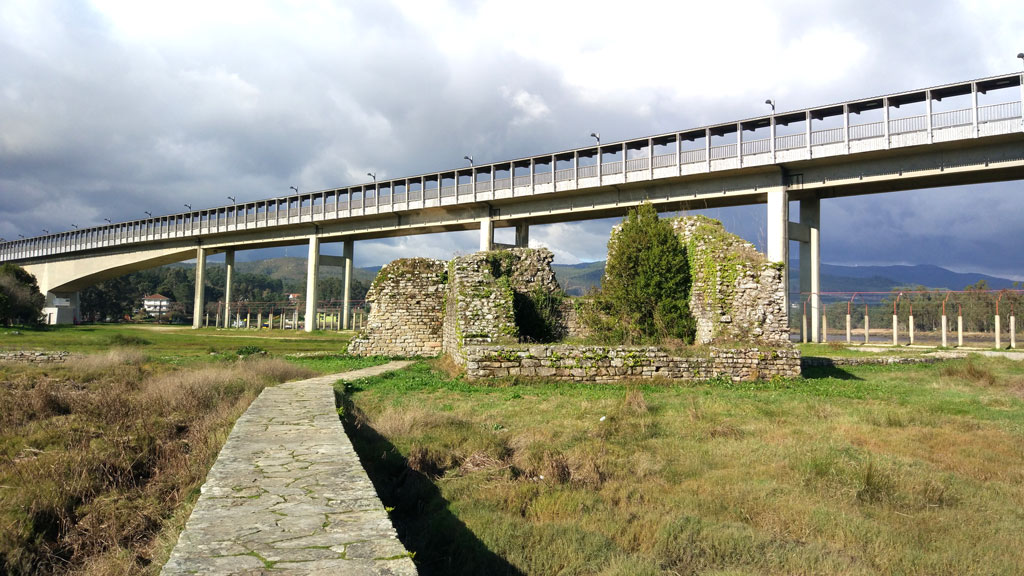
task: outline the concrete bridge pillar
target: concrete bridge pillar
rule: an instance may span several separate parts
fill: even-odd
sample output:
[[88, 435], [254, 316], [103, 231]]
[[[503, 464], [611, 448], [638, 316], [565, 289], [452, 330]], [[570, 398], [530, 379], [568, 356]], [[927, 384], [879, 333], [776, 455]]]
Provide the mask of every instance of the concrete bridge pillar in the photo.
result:
[[480, 251], [490, 251], [493, 247], [493, 223], [490, 217], [481, 218], [480, 225]]
[[354, 246], [352, 240], [346, 240], [343, 244], [344, 272], [343, 304], [342, 321], [342, 330], [348, 330], [350, 326], [350, 295], [353, 265]]
[[50, 325], [63, 324], [71, 324], [80, 321], [79, 292], [45, 292], [45, 302], [42, 311], [45, 323]]
[[231, 328], [231, 322], [232, 288], [232, 279], [235, 260], [235, 255], [234, 250], [229, 250], [225, 252], [225, 294], [224, 299], [225, 301], [224, 328]]
[[522, 222], [517, 222], [515, 226], [515, 246], [525, 248], [529, 247], [529, 223], [524, 221]]
[[788, 192], [785, 186], [781, 185], [767, 192], [767, 224], [766, 228], [767, 238], [766, 252], [768, 260], [783, 264], [784, 305], [787, 316], [789, 312], [789, 284], [788, 271], [789, 221]]
[[801, 293], [810, 295], [809, 303], [811, 322], [811, 337], [813, 342], [820, 342], [821, 328], [819, 324], [820, 314], [820, 202], [819, 198], [800, 200], [800, 224], [807, 227], [808, 236], [805, 241], [801, 241], [799, 257], [800, 263], [799, 280]]
[[314, 234], [310, 236], [307, 269], [306, 307], [305, 312], [305, 332], [312, 332], [316, 327], [316, 316], [318, 295], [317, 292], [317, 285], [319, 266], [320, 238]]
[[195, 275], [195, 293], [194, 302], [193, 329], [198, 329], [202, 326], [204, 309], [205, 291], [205, 270], [207, 251], [203, 246], [197, 248]]

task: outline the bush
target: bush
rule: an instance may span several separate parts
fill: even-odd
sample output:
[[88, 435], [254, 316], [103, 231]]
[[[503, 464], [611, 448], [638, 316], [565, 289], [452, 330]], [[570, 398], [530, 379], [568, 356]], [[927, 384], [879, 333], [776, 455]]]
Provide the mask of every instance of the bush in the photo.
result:
[[602, 284], [594, 299], [596, 310], [585, 318], [595, 334], [607, 334], [611, 342], [627, 344], [659, 343], [665, 340], [679, 340], [689, 344], [693, 342], [696, 324], [689, 310], [691, 279], [685, 247], [676, 234], [669, 222], [660, 219], [652, 204], [643, 204], [628, 214], [618, 230], [614, 232], [608, 244], [608, 259]]
[[7, 263], [0, 266], [0, 324], [35, 324], [39, 322], [45, 300], [39, 290], [36, 278], [17, 265]]

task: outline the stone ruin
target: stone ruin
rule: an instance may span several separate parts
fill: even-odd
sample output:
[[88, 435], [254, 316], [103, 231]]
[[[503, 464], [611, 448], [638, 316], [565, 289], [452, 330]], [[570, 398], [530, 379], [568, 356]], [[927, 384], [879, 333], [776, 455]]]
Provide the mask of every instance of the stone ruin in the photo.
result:
[[686, 245], [692, 282], [690, 304], [690, 310], [696, 321], [697, 329], [695, 340], [696, 344], [710, 344], [715, 342], [760, 343], [776, 346], [789, 346], [788, 316], [785, 304], [784, 266], [770, 262], [750, 243], [726, 231], [720, 221], [701, 216], [691, 216], [671, 220], [674, 229]]
[[447, 271], [445, 262], [423, 258], [399, 259], [383, 267], [378, 274], [367, 294], [367, 300], [373, 304], [365, 329], [350, 344], [348, 350], [350, 354], [368, 356], [378, 355], [391, 356], [435, 356], [441, 353], [442, 315], [445, 288], [447, 281]]
[[[581, 335], [572, 301], [565, 299], [551, 268], [553, 254], [545, 249], [518, 248], [476, 253], [445, 262], [420, 258], [395, 261], [382, 269], [366, 297], [372, 305], [366, 329], [351, 342], [348, 353], [362, 355], [421, 356], [449, 355], [472, 378], [532, 376], [579, 381], [603, 381], [659, 377], [692, 380], [725, 377], [735, 380], [798, 376], [800, 372], [800, 355], [789, 341], [782, 266], [769, 262], [750, 244], [724, 230], [721, 223], [704, 217], [683, 217], [671, 222], [686, 246], [692, 280], [690, 308], [697, 325], [695, 354], [679, 358], [653, 347], [615, 347], [536, 344], [540, 332], [549, 337]], [[557, 309], [555, 314], [538, 314], [540, 308]]]

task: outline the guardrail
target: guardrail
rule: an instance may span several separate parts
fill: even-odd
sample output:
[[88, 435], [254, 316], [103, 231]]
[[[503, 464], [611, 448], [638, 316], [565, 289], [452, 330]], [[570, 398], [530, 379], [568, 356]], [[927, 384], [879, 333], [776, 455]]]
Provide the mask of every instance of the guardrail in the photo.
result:
[[[801, 149], [807, 149], [806, 157], [816, 158], [932, 142], [934, 133], [941, 130], [944, 141], [1019, 132], [1024, 128], [1024, 112], [1019, 94], [1012, 101], [978, 105], [978, 95], [1024, 85], [1018, 73], [762, 117], [621, 142], [605, 144], [525, 158], [315, 192], [118, 223], [0, 243], [0, 261], [22, 260], [120, 245], [215, 234], [429, 207], [427, 202], [445, 199], [445, 204], [494, 200], [493, 194], [515, 187], [517, 196], [539, 193], [536, 187], [565, 182], [558, 190], [589, 187], [603, 184], [599, 176], [629, 175], [631, 181], [742, 167], [744, 158], [786, 151], [788, 161]], [[900, 118], [888, 118], [888, 110], [909, 103], [937, 101], [947, 97], [971, 95], [971, 107]], [[794, 125], [804, 124], [803, 132], [743, 141], [743, 131]], [[883, 121], [851, 123], [855, 112], [884, 109]], [[842, 115], [843, 128], [814, 129], [814, 122]], [[711, 137], [734, 134], [735, 143], [710, 146]], [[653, 155], [657, 147], [666, 148], [672, 153]], [[927, 135], [924, 139], [906, 136], [915, 134]], [[601, 162], [605, 155], [619, 159]], [[739, 162], [713, 163], [732, 158]], [[703, 141], [704, 147], [691, 146]]]

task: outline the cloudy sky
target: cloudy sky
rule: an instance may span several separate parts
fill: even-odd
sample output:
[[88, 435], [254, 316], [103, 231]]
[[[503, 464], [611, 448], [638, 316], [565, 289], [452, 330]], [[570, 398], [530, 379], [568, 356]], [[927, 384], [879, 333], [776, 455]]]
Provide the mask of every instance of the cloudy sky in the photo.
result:
[[[13, 238], [144, 216], [182, 211], [184, 202], [199, 208], [289, 194], [290, 185], [308, 191], [364, 182], [372, 170], [382, 179], [462, 166], [465, 153], [482, 163], [583, 146], [595, 130], [608, 142], [764, 114], [766, 98], [775, 98], [780, 111], [1017, 71], [1024, 46], [1024, 11], [1018, 1], [701, 2], [637, 1], [440, 0], [316, 2], [192, 2], [0, 0], [0, 237]], [[927, 263], [1024, 280], [1021, 183], [1006, 183], [824, 201], [822, 251], [825, 262], [845, 264]], [[549, 246], [563, 263], [603, 259], [611, 220], [534, 227], [531, 243]], [[358, 266], [378, 265], [402, 256], [446, 256], [475, 249], [476, 232], [358, 243]], [[763, 206], [715, 212], [729, 229], [760, 243], [764, 228]]]

